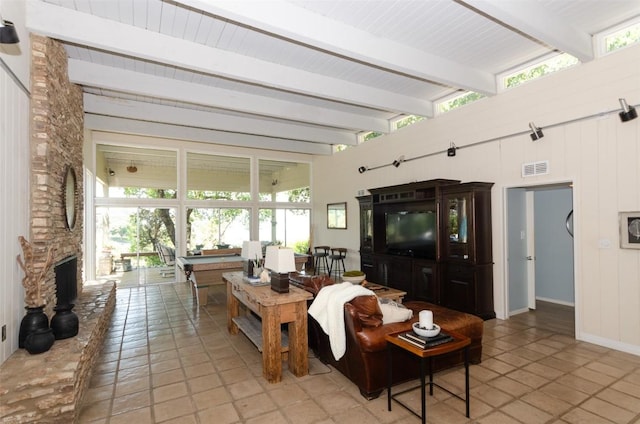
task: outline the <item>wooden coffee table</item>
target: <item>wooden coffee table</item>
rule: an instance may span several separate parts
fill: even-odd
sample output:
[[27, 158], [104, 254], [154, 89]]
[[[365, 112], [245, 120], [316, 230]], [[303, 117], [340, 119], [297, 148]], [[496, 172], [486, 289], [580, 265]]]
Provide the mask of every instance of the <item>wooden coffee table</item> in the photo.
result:
[[378, 284], [369, 282], [365, 282], [364, 287], [368, 289], [373, 291], [379, 298], [384, 298], [392, 300], [398, 303], [402, 303], [404, 297], [407, 293], [403, 291], [385, 286]]
[[[465, 401], [466, 409], [466, 417], [470, 418], [469, 391], [469, 358], [468, 349], [471, 342], [470, 338], [455, 332], [449, 331], [445, 332], [452, 336], [454, 340], [436, 346], [423, 349], [403, 340], [398, 337], [399, 333], [387, 334], [385, 338], [387, 342], [388, 356], [388, 410], [391, 411], [391, 404], [393, 400], [415, 415], [421, 418], [423, 424], [426, 424], [426, 395], [425, 386], [428, 384], [431, 397], [433, 394], [433, 387], [436, 386], [457, 398]], [[441, 355], [464, 349], [465, 383], [465, 398], [437, 384], [433, 380], [432, 363], [432, 358]], [[391, 391], [392, 373], [392, 357], [391, 350], [393, 347], [402, 349], [420, 358], [420, 385], [403, 390], [393, 395]], [[395, 397], [405, 393], [421, 387], [421, 415], [418, 415], [415, 411]], [[425, 382], [425, 362], [427, 362], [429, 378], [428, 383]]]

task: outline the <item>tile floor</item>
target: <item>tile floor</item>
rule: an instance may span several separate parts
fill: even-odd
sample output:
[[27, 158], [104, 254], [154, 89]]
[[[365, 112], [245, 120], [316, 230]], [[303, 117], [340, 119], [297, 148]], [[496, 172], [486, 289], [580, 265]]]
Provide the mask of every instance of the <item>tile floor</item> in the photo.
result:
[[[351, 382], [334, 369], [310, 357], [310, 375], [298, 379], [285, 370], [282, 383], [270, 385], [261, 377], [261, 356], [244, 335], [229, 336], [226, 329], [225, 291], [221, 285], [210, 292], [208, 306], [197, 309], [194, 305], [189, 288], [184, 282], [118, 289], [116, 306], [111, 327], [88, 389], [80, 415], [80, 422], [93, 424], [192, 423], [369, 423], [420, 423], [419, 419], [398, 405], [387, 411], [386, 391], [376, 400], [366, 401]], [[522, 314], [507, 321], [493, 320], [485, 322], [483, 364], [471, 366], [471, 420], [464, 417], [464, 402], [436, 389], [433, 397], [427, 399], [428, 423], [456, 423], [640, 423], [640, 357], [577, 341], [573, 338], [572, 309], [543, 305], [534, 313]], [[461, 367], [436, 374], [436, 380], [458, 392], [463, 392], [463, 371]], [[419, 409], [418, 390], [404, 396], [403, 400]]]

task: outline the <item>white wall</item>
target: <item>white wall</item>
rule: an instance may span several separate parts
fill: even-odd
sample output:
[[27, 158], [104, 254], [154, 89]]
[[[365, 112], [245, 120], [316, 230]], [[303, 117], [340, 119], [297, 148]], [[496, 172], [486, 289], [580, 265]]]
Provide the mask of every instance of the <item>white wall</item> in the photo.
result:
[[[640, 104], [640, 46], [635, 46], [583, 65], [544, 78], [377, 139], [328, 157], [315, 157], [313, 171], [314, 217], [314, 243], [348, 247], [349, 268], [358, 267], [358, 223], [356, 193], [361, 189], [439, 178], [495, 182], [492, 192], [492, 208], [495, 306], [498, 317], [506, 317], [505, 246], [505, 188], [512, 187], [570, 181], [574, 183], [574, 217], [576, 252], [576, 338], [640, 354], [640, 251], [618, 249], [618, 211], [640, 211], [640, 119], [623, 123], [618, 118], [618, 98], [623, 97], [631, 104]], [[348, 230], [326, 230], [326, 204], [346, 200], [349, 206]], [[539, 160], [550, 160], [549, 175], [521, 178], [521, 164]], [[433, 152], [433, 156], [406, 162], [397, 168], [390, 166], [358, 174], [357, 167], [388, 164], [401, 155], [408, 159]], [[545, 138], [533, 143], [528, 134], [509, 136], [528, 130], [529, 121], [544, 129]], [[452, 142], [459, 147], [456, 157], [448, 158], [444, 152]], [[611, 242], [611, 248], [599, 248], [599, 242]], [[592, 115], [600, 115], [589, 119], [579, 119]], [[497, 138], [491, 142], [469, 145]]]
[[[20, 33], [21, 41], [18, 46], [0, 47], [0, 59], [3, 63], [0, 67], [0, 204], [2, 208], [0, 215], [0, 326], [6, 325], [7, 339], [0, 344], [0, 363], [4, 362], [18, 347], [18, 337], [20, 321], [24, 314], [24, 290], [21, 283], [23, 274], [16, 260], [17, 255], [22, 253], [18, 239], [19, 234], [29, 238], [29, 199], [30, 157], [29, 124], [29, 95], [23, 85], [28, 87], [29, 51], [29, 39]], [[18, 14], [20, 7], [7, 8], [8, 3], [18, 3], [4, 0], [0, 4], [0, 12], [4, 18], [16, 22], [25, 19]], [[16, 53], [16, 48], [27, 53]], [[27, 77], [22, 82], [25, 68]]]

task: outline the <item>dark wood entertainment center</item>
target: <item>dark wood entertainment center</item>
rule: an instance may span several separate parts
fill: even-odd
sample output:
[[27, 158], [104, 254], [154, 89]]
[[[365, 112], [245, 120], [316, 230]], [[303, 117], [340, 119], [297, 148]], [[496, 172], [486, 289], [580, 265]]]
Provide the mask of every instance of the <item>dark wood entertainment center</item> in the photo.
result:
[[491, 189], [494, 183], [478, 182], [462, 183], [456, 180], [436, 179], [420, 182], [370, 189], [370, 195], [358, 197], [360, 212], [360, 246], [361, 268], [366, 274], [368, 280], [408, 292], [405, 300], [422, 300], [476, 315], [486, 319], [496, 318], [493, 303], [493, 278], [491, 214]]

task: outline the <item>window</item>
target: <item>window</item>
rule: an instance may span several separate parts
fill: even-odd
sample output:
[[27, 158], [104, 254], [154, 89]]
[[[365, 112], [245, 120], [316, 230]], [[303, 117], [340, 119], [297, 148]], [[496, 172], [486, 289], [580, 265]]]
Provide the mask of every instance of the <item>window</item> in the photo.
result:
[[241, 248], [243, 241], [250, 239], [250, 210], [245, 208], [188, 208], [186, 212], [187, 222], [186, 236], [187, 240], [187, 252], [190, 253], [196, 252], [202, 249], [227, 248]]
[[310, 209], [291, 209], [275, 208], [273, 209], [260, 209], [259, 214], [259, 238], [261, 242], [282, 245], [292, 248], [297, 253], [306, 253], [309, 247], [310, 229]]
[[308, 163], [299, 163], [260, 159], [259, 162], [259, 200], [263, 202], [279, 202], [310, 203], [310, 167]]
[[427, 118], [415, 115], [408, 115], [410, 116], [405, 116], [397, 120], [393, 123], [393, 128], [398, 129], [403, 128], [414, 124], [423, 120]]
[[485, 97], [484, 95], [474, 92], [466, 92], [449, 98], [437, 104], [437, 109], [439, 113], [444, 113], [467, 104], [476, 101]]
[[611, 52], [628, 46], [640, 42], [640, 21], [624, 27], [608, 35], [604, 35], [605, 52]]
[[102, 144], [96, 146], [96, 176], [100, 182], [96, 191], [97, 197], [150, 199], [175, 199], [177, 195], [177, 155], [175, 151], [107, 145]]
[[187, 156], [187, 198], [201, 200], [250, 200], [250, 158], [211, 155], [189, 152]]
[[579, 63], [578, 59], [566, 53], [563, 53], [532, 64], [524, 69], [520, 69], [515, 72], [506, 75], [502, 78], [504, 88], [511, 88], [521, 84], [570, 67]]

